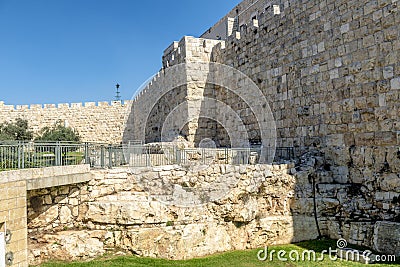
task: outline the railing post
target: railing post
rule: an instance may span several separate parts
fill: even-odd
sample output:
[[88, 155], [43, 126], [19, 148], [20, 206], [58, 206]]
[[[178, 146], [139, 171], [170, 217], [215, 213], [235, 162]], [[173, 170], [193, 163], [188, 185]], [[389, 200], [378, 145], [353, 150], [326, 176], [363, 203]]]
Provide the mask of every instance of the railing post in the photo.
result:
[[177, 147], [175, 147], [176, 160], [176, 164], [179, 165], [181, 164], [181, 150]]
[[[122, 158], [121, 166], [122, 165], [126, 165], [129, 161], [128, 162], [127, 157], [129, 157], [130, 150], [128, 148], [128, 150], [124, 150], [124, 146], [123, 144], [122, 144], [120, 152], [120, 154]], [[123, 152], [125, 151], [125, 153]], [[126, 149], [126, 146], [125, 148]], [[129, 152], [126, 152], [127, 151]]]
[[120, 165], [119, 161], [120, 163], [119, 155], [117, 149], [119, 148], [114, 147], [112, 151], [114, 160], [113, 168], [114, 167], [120, 166]]
[[25, 154], [24, 145], [25, 145], [23, 141], [21, 147], [21, 152], [22, 166], [21, 166], [23, 170], [25, 167]]
[[150, 166], [150, 152], [148, 147], [146, 147], [145, 152], [146, 152], [145, 155], [145, 163], [146, 167]]
[[105, 155], [105, 150], [104, 145], [101, 145], [100, 160], [101, 169], [102, 168], [104, 168], [105, 164], [105, 157], [104, 159]]
[[18, 141], [17, 150], [17, 157], [18, 161], [17, 163], [18, 169], [21, 169], [22, 165], [21, 162], [22, 164], [21, 159], [21, 143], [22, 142]]
[[56, 143], [55, 152], [55, 164], [56, 166], [60, 166], [61, 164], [61, 154], [60, 143], [58, 142]]
[[89, 144], [86, 142], [85, 141], [84, 148], [84, 152], [85, 164], [89, 164], [90, 163], [89, 160], [90, 162], [89, 153]]
[[110, 143], [108, 146], [108, 153], [109, 157], [108, 166], [110, 169], [113, 167], [112, 160], [112, 146]]

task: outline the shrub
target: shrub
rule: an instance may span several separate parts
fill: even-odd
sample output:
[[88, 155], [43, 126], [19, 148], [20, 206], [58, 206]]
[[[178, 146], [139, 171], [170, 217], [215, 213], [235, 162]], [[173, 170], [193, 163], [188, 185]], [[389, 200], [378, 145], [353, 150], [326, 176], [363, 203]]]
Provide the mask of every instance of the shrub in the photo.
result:
[[33, 136], [32, 132], [28, 130], [28, 121], [20, 118], [19, 118], [13, 123], [9, 123], [7, 122], [0, 124], [0, 141], [15, 140], [28, 141], [32, 140]]
[[35, 141], [43, 141], [41, 142], [50, 141], [62, 141], [77, 142], [81, 141], [79, 136], [72, 128], [64, 126], [61, 121], [59, 121], [52, 127], [45, 127], [41, 130], [41, 134], [36, 139], [35, 137]]

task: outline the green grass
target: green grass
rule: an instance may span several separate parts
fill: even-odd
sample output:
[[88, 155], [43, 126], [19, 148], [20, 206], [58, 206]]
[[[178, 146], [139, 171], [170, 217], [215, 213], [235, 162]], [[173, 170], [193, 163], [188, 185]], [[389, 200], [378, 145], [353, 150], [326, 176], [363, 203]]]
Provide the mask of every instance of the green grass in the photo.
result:
[[[41, 265], [43, 267], [115, 267], [201, 267], [208, 267], [212, 266], [221, 267], [264, 267], [269, 266], [274, 267], [283, 266], [281, 267], [304, 266], [319, 266], [323, 267], [338, 266], [350, 267], [365, 266], [364, 264], [339, 260], [335, 261], [331, 261], [327, 256], [324, 261], [315, 262], [313, 261], [301, 261], [297, 262], [289, 261], [283, 262], [278, 260], [275, 256], [273, 261], [258, 261], [257, 256], [258, 248], [254, 250], [228, 252], [207, 257], [181, 261], [173, 261], [160, 259], [144, 258], [132, 256], [104, 258], [88, 262], [74, 262], [70, 263], [60, 262], [51, 262]], [[317, 258], [321, 255], [320, 252], [331, 247], [335, 249], [337, 243], [333, 240], [323, 240], [321, 241], [309, 241], [296, 244], [277, 246], [272, 246], [268, 248], [269, 252], [273, 249], [277, 251], [282, 250], [288, 253], [292, 250], [296, 250], [300, 253], [305, 250], [313, 250], [317, 252]], [[399, 262], [389, 264], [373, 264], [374, 267], [389, 267], [400, 266]]]

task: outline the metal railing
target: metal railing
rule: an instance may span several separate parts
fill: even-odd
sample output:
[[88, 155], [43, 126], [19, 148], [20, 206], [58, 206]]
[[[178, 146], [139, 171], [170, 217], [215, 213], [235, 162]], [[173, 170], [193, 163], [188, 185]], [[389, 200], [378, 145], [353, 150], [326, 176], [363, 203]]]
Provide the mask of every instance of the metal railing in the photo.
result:
[[[277, 162], [284, 160], [291, 160], [295, 158], [294, 147], [277, 147], [273, 155], [273, 149], [266, 148], [262, 152], [260, 148], [189, 148], [179, 149], [173, 146], [157, 146], [135, 145], [129, 145], [126, 149], [126, 157], [130, 167], [137, 167], [160, 166], [177, 164], [178, 165], [193, 165], [216, 164], [232, 164], [230, 165], [265, 163], [267, 160], [261, 161], [259, 156], [263, 155], [265, 159], [270, 159], [270, 161]], [[274, 159], [272, 160], [271, 159], [274, 154]]]
[[99, 144], [93, 143], [85, 143], [85, 162], [92, 167], [106, 168], [104, 167], [110, 168], [118, 166], [122, 166], [127, 164], [124, 154], [124, 149], [122, 145]]
[[85, 164], [90, 164], [91, 167], [109, 168], [126, 164], [122, 145], [114, 145], [91, 143], [79, 143], [57, 142], [42, 142], [38, 143], [32, 142], [3, 142], [0, 142], [0, 170], [32, 168]]
[[[132, 142], [127, 145], [115, 145], [96, 143], [41, 142], [3, 142], [0, 142], [0, 171], [3, 170], [60, 166], [84, 164], [89, 164], [93, 168], [110, 168], [118, 166], [143, 167], [171, 165], [181, 165], [230, 164], [234, 165], [264, 163], [260, 158], [261, 155], [268, 159], [272, 158], [273, 149], [265, 148], [262, 152], [260, 148], [188, 148], [180, 149], [175, 146], [155, 145], [144, 145], [139, 142]], [[290, 160], [294, 159], [295, 155], [293, 147], [275, 147], [274, 161]]]

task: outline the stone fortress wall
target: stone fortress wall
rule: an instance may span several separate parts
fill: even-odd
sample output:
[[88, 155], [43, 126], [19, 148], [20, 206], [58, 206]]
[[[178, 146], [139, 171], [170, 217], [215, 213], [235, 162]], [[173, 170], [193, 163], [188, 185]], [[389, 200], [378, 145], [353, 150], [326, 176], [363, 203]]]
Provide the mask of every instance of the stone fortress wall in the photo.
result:
[[[318, 156], [314, 163], [315, 171], [309, 174], [309, 178], [315, 179], [316, 187], [332, 206], [330, 212], [323, 213], [325, 234], [333, 238], [343, 237], [352, 243], [373, 246], [374, 241], [387, 239], [398, 245], [399, 235], [389, 234], [400, 227], [400, 121], [399, 117], [400, 77], [400, 48], [399, 9], [397, 0], [333, 1], [260, 1], [243, 2], [202, 36], [217, 39], [213, 40], [203, 38], [185, 37], [179, 42], [174, 42], [164, 53], [162, 65], [166, 68], [197, 60], [222, 63], [234, 67], [249, 76], [259, 87], [268, 100], [276, 121], [278, 146], [294, 146], [300, 154], [308, 151], [311, 158]], [[195, 121], [186, 130], [189, 141], [194, 141], [199, 133], [198, 140], [217, 132], [220, 144], [226, 143], [228, 137], [219, 134], [220, 124], [210, 128], [208, 122], [202, 125]], [[249, 114], [249, 107], [243, 106], [241, 100], [225, 90], [213, 90], [216, 98], [228, 104], [239, 114]], [[184, 89], [187, 98], [193, 97], [199, 99], [207, 95], [210, 89], [203, 85], [193, 90], [188, 86]], [[142, 103], [148, 101], [147, 94], [159, 87], [151, 84], [137, 100]], [[225, 22], [227, 31], [225, 41], [218, 37]], [[323, 185], [332, 185], [330, 190], [322, 189]], [[209, 44], [215, 45], [210, 52]], [[256, 134], [258, 129], [249, 129]], [[329, 201], [333, 196], [338, 201]], [[199, 131], [202, 127], [209, 131]], [[188, 75], [189, 82], [194, 80]], [[233, 18], [234, 26], [230, 28]]]
[[[161, 141], [160, 133], [166, 118], [173, 110], [177, 106], [182, 103], [186, 104], [179, 116], [183, 118], [196, 116], [201, 110], [201, 101], [205, 95], [204, 91], [214, 89], [196, 78], [191, 76], [184, 67], [179, 64], [186, 62], [210, 62], [213, 48], [218, 45], [225, 42], [218, 40], [202, 39], [186, 36], [179, 42], [174, 42], [164, 51], [163, 60], [163, 69], [158, 73], [154, 77], [146, 87], [134, 98], [132, 108], [131, 115], [129, 119], [124, 140], [141, 140], [147, 142], [157, 142]], [[179, 134], [184, 135], [190, 142], [194, 142], [199, 127], [197, 119], [189, 122], [183, 130]], [[213, 132], [208, 132], [204, 134], [210, 136], [215, 135], [215, 127]], [[169, 71], [172, 67], [176, 67], [176, 69]]]
[[[175, 42], [164, 52], [163, 61], [164, 69], [154, 77], [152, 82], [135, 99], [132, 106], [107, 107], [120, 115], [113, 122], [107, 119], [113, 113], [100, 111], [107, 108], [95, 107], [89, 112], [67, 108], [72, 119], [67, 119], [72, 126], [74, 117], [88, 125], [96, 125], [87, 136], [105, 138], [109, 142], [109, 133], [115, 133], [115, 140], [127, 140], [142, 139], [149, 142], [159, 141], [162, 122], [173, 109], [175, 104], [188, 99], [186, 110], [182, 115], [190, 118], [190, 112], [201, 112], [203, 97], [215, 92], [214, 97], [228, 104], [246, 121], [245, 116], [252, 113], [234, 94], [203, 83], [178, 87], [158, 99], [154, 97], [165, 84], [161, 83], [165, 70], [185, 62], [218, 62], [234, 67], [249, 76], [258, 86], [268, 100], [276, 121], [279, 146], [294, 146], [300, 152], [310, 151], [305, 156], [309, 169], [302, 171], [296, 179], [297, 183], [314, 181], [319, 199], [317, 213], [322, 234], [335, 238], [344, 237], [351, 243], [373, 247], [380, 251], [399, 254], [400, 204], [400, 122], [399, 118], [400, 70], [400, 20], [398, 0], [375, 0], [351, 1], [345, 0], [261, 1], [249, 0], [242, 3], [202, 36], [213, 39], [185, 37], [179, 42]], [[218, 136], [220, 144], [227, 143], [227, 136], [222, 133], [221, 126], [214, 122], [196, 120], [189, 123], [181, 132], [192, 142], [211, 135]], [[2, 121], [23, 113], [13, 108], [8, 111], [2, 104]], [[119, 128], [122, 124], [122, 111], [131, 108], [126, 129]], [[253, 132], [252, 138], [257, 139], [257, 130], [250, 119], [246, 129]], [[297, 208], [310, 207], [312, 199], [302, 200]], [[174, 77], [191, 82], [196, 81], [196, 76]], [[142, 114], [145, 109], [151, 109], [149, 118]], [[44, 112], [43, 117], [53, 116], [51, 112]], [[56, 113], [57, 120], [66, 115]], [[29, 121], [42, 120], [32, 116]], [[224, 28], [227, 38], [223, 39]], [[95, 134], [97, 130], [105, 134]], [[95, 116], [97, 110], [100, 118]]]
[[115, 101], [110, 103], [108, 102], [89, 102], [83, 103], [61, 104], [29, 105], [19, 105], [15, 106], [11, 105], [5, 105], [4, 102], [0, 102], [0, 123], [7, 122], [13, 122], [19, 118], [28, 120], [30, 129], [37, 135], [43, 127], [53, 127], [59, 119], [65, 126], [71, 127], [78, 132], [81, 137], [82, 141], [89, 142], [99, 142], [117, 144], [121, 142], [127, 116], [131, 105], [131, 101]]
[[[280, 15], [264, 9], [263, 1], [259, 1], [259, 10], [254, 21], [240, 27], [240, 32], [226, 39], [225, 49], [214, 48], [213, 60], [233, 66], [251, 77], [269, 100], [277, 124], [278, 146], [294, 146], [300, 150], [315, 149], [323, 156], [323, 165], [315, 166], [317, 171], [313, 175], [318, 187], [323, 184], [332, 184], [332, 190], [324, 192], [327, 198], [334, 196], [340, 197], [330, 213], [326, 212], [328, 235], [336, 238], [342, 236], [354, 243], [371, 246], [373, 233], [392, 231], [381, 228], [382, 222], [391, 222], [396, 229], [400, 228], [400, 168], [400, 126], [399, 109], [400, 69], [399, 7], [397, 1], [284, 1], [273, 3], [280, 6]], [[351, 228], [352, 235], [346, 235], [345, 230]], [[398, 234], [393, 242], [399, 242]], [[222, 94], [221, 99], [229, 99]], [[234, 108], [236, 103], [230, 103]]]

